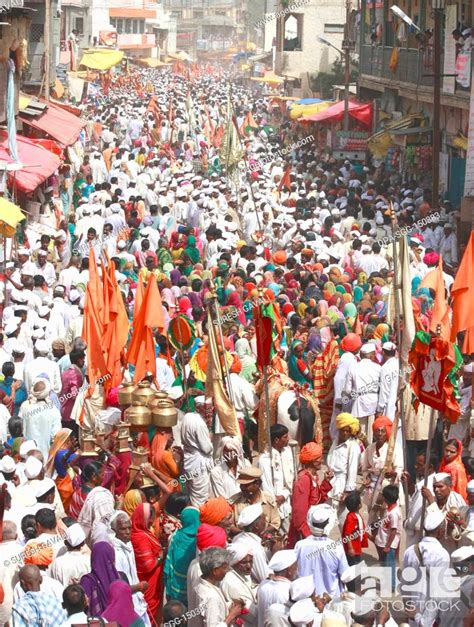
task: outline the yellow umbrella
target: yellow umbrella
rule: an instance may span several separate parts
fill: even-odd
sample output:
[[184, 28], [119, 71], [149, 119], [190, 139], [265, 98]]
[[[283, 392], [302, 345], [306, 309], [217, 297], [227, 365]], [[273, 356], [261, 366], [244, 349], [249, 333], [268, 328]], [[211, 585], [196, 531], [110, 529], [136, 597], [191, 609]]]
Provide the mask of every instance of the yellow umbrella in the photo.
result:
[[124, 56], [124, 52], [112, 49], [103, 48], [105, 49], [90, 49], [84, 51], [80, 64], [88, 68], [103, 71], [107, 70], [121, 62]]
[[2, 197], [0, 197], [0, 234], [6, 237], [14, 237], [18, 223], [25, 219], [25, 215], [22, 212], [19, 207]]

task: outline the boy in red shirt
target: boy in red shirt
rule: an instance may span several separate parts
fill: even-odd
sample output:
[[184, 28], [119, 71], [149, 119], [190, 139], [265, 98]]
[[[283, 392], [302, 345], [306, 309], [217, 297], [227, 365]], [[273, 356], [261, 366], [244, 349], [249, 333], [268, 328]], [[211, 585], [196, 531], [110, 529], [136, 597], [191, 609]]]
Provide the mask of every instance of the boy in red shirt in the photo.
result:
[[[345, 519], [342, 530], [342, 542], [349, 566], [357, 564], [362, 561], [362, 549], [368, 547], [368, 543], [365, 524], [360, 514], [361, 504], [361, 499], [360, 492], [352, 490], [344, 500], [345, 506], [349, 512]], [[356, 592], [352, 588], [356, 583], [352, 581], [346, 584], [350, 592]]]

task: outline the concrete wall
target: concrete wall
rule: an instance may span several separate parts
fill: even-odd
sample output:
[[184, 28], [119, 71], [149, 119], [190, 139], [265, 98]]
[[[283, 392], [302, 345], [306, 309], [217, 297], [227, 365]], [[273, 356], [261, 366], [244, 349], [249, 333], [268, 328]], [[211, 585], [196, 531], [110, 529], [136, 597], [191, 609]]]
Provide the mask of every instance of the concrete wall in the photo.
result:
[[331, 71], [333, 62], [340, 56], [336, 50], [317, 41], [318, 36], [324, 37], [340, 50], [343, 39], [343, 33], [328, 32], [333, 29], [328, 25], [345, 25], [345, 0], [310, 0], [306, 4], [304, 0], [295, 0], [288, 6], [300, 4], [302, 8], [296, 8], [290, 12], [294, 14], [303, 14], [302, 36], [301, 40], [302, 50], [289, 52], [277, 52], [277, 63], [276, 68], [278, 73], [299, 78], [305, 73], [314, 74]]

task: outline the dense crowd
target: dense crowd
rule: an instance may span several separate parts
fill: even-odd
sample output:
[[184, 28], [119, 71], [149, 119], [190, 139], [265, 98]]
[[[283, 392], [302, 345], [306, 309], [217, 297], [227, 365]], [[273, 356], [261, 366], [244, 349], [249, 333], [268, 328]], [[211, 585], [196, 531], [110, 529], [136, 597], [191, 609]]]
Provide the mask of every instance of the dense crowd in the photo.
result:
[[[430, 408], [418, 402], [399, 365], [401, 322], [394, 309], [394, 245], [407, 244], [410, 275], [408, 289], [418, 330], [429, 335], [438, 295], [428, 279], [441, 272], [443, 297], [449, 297], [458, 265], [457, 214], [446, 204], [433, 212], [430, 191], [379, 164], [340, 161], [308, 135], [308, 126], [289, 121], [285, 103], [278, 96], [233, 80], [224, 70], [208, 66], [200, 69], [132, 70], [84, 105], [83, 163], [63, 165], [49, 195], [56, 222], [54, 235], [30, 236], [16, 249], [5, 273], [0, 354], [1, 526], [0, 561], [0, 624], [18, 626], [86, 624], [92, 616], [126, 627], [161, 624], [204, 626], [394, 625], [404, 623], [419, 627], [462, 625], [472, 606], [474, 551], [474, 470], [471, 439], [472, 355], [465, 354], [458, 369], [460, 418], [451, 424], [440, 412], [429, 451]], [[158, 287], [161, 325], [154, 330], [154, 366], [122, 357], [123, 381], [168, 393], [178, 411], [177, 424], [132, 433], [131, 449], [118, 443], [125, 410], [110, 371], [90, 382], [88, 366], [97, 348], [86, 344], [89, 284], [96, 272], [116, 280], [131, 329], [139, 326], [139, 307], [150, 282]], [[208, 367], [215, 338], [227, 393], [235, 412], [236, 428], [222, 417], [219, 398], [209, 394]], [[260, 311], [271, 321], [268, 378], [264, 383], [259, 353]], [[407, 568], [425, 569], [431, 588], [398, 586]], [[389, 580], [370, 592], [361, 580], [375, 565], [383, 566]], [[172, 330], [177, 317], [191, 329], [191, 345], [181, 348]], [[132, 447], [146, 452], [137, 473], [132, 472]], [[435, 601], [451, 600], [450, 590], [458, 591], [454, 610]], [[385, 600], [387, 587], [401, 607]], [[92, 433], [100, 452], [86, 445]]]

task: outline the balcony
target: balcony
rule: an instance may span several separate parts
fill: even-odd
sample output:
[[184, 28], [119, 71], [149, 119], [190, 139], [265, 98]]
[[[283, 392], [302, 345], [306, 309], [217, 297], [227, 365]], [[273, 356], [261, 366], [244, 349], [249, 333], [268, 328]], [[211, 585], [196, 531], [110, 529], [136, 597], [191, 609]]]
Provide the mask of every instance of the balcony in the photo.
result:
[[155, 34], [118, 34], [118, 49], [143, 49], [154, 48], [156, 44]]
[[[362, 45], [360, 56], [360, 82], [362, 87], [377, 89], [377, 85], [382, 89], [386, 87], [402, 90], [413, 88], [420, 92], [427, 92], [431, 96], [433, 85], [433, 65], [432, 60], [433, 51], [431, 47], [424, 50], [408, 48], [399, 48], [398, 64], [394, 72], [390, 67], [390, 63], [393, 50], [392, 46], [378, 46]], [[468, 101], [470, 90], [463, 88], [456, 83], [454, 97], [459, 97]], [[443, 55], [441, 55], [441, 69], [443, 69]]]

